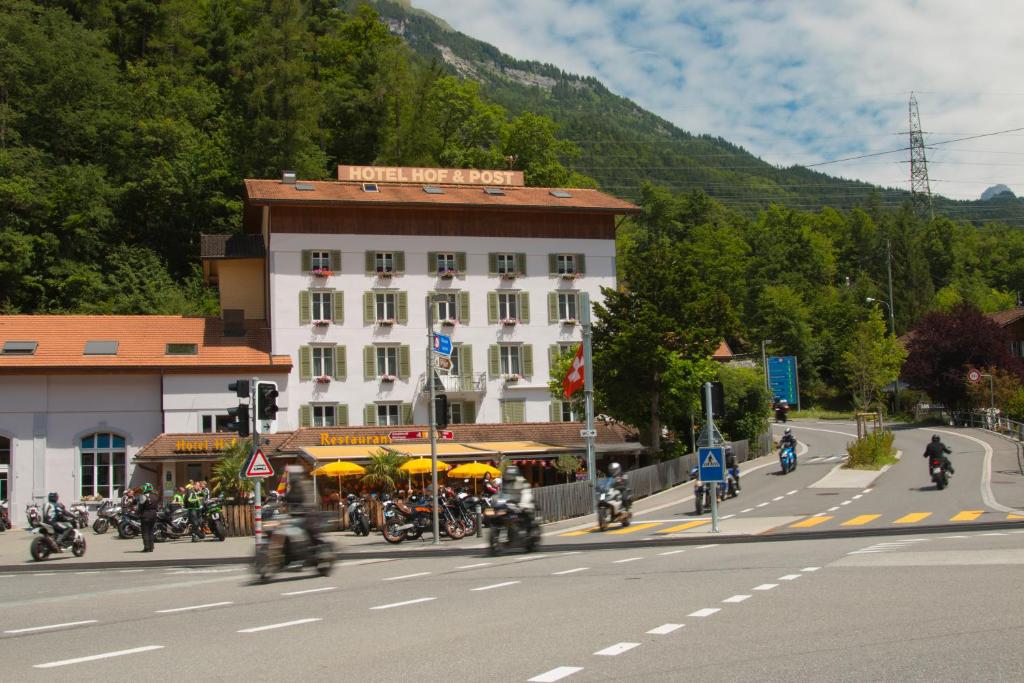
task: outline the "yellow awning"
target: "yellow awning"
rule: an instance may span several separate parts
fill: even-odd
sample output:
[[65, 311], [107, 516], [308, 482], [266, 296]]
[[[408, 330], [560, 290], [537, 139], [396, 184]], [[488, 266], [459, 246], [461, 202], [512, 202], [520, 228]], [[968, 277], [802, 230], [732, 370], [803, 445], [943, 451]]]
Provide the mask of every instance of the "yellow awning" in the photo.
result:
[[505, 442], [475, 442], [466, 445], [476, 448], [508, 455], [521, 454], [558, 453], [573, 450], [573, 449], [565, 447], [529, 441], [507, 441]]
[[[464, 444], [444, 442], [438, 442], [436, 451], [438, 456], [456, 456], [479, 457], [494, 454], [492, 450], [471, 447]], [[431, 453], [429, 443], [402, 444], [393, 442], [383, 447], [390, 451], [413, 457], [429, 457]]]
[[378, 445], [342, 445], [338, 446], [314, 446], [301, 449], [318, 464], [326, 461], [345, 460], [366, 460], [381, 450], [382, 446]]

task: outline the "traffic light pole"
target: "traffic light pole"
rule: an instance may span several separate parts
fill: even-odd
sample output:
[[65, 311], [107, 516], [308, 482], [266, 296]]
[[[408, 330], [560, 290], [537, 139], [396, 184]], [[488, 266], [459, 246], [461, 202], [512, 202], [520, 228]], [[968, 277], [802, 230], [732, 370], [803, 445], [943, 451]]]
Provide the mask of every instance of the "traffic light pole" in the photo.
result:
[[438, 475], [437, 460], [437, 443], [434, 425], [436, 424], [436, 411], [434, 377], [433, 360], [433, 297], [428, 294], [426, 301], [427, 336], [426, 355], [425, 380], [429, 386], [428, 428], [431, 457], [432, 519], [433, 545], [439, 545]]
[[[259, 378], [253, 377], [250, 384], [250, 415], [251, 423], [250, 435], [252, 447], [251, 457], [259, 446], [257, 442], [257, 428], [258, 418], [256, 406]], [[257, 550], [262, 542], [262, 519], [261, 488], [262, 478], [256, 478], [254, 482], [254, 529], [255, 543]]]

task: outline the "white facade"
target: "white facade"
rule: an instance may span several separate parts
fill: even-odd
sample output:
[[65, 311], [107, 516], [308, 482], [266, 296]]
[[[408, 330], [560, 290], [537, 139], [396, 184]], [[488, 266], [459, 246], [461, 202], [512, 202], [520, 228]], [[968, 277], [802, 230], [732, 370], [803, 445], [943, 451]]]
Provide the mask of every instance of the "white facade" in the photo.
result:
[[[592, 302], [600, 299], [600, 287], [615, 287], [615, 240], [593, 239], [363, 235], [315, 235], [272, 232], [268, 252], [272, 353], [292, 356], [293, 367], [289, 380], [285, 429], [300, 427], [301, 406], [347, 406], [347, 425], [365, 425], [365, 406], [385, 403], [412, 404], [399, 419], [420, 425], [428, 422], [428, 407], [423, 385], [428, 344], [426, 298], [428, 292], [468, 292], [469, 321], [460, 320], [454, 327], [435, 325], [436, 331], [451, 335], [453, 342], [470, 347], [475, 379], [479, 379], [478, 391], [450, 391], [459, 388], [446, 379], [450, 401], [473, 403], [476, 423], [503, 423], [502, 400], [524, 400], [522, 422], [545, 422], [551, 420], [549, 346], [580, 342], [581, 327], [550, 320], [549, 293], [588, 293]], [[364, 379], [364, 347], [392, 344], [408, 347], [409, 377], [391, 382], [381, 381], [377, 372], [372, 380]], [[301, 378], [301, 346], [344, 348], [345, 378], [323, 383]], [[532, 373], [512, 384], [488, 372], [490, 348], [495, 345], [532, 346]], [[365, 292], [405, 292], [407, 323], [385, 326], [366, 322], [364, 312]], [[343, 298], [343, 321], [316, 327], [312, 315], [300, 317], [301, 292], [316, 292], [328, 290]], [[529, 321], [510, 326], [489, 322], [488, 293], [518, 293], [528, 299]], [[367, 252], [402, 252], [405, 272], [386, 278], [367, 275]], [[303, 251], [340, 251], [340, 270], [323, 279], [303, 270]], [[526, 254], [526, 274], [507, 280], [491, 274], [491, 254]], [[551, 274], [550, 259], [553, 254], [584, 254], [585, 271], [579, 278], [567, 279]], [[450, 279], [442, 279], [428, 261], [430, 253], [464, 254], [465, 271]]]

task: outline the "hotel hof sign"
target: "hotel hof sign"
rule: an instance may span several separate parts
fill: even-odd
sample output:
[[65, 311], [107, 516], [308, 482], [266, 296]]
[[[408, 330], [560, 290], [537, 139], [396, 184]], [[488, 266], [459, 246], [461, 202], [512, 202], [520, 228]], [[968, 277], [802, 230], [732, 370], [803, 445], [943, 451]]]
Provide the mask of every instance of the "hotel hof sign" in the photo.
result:
[[423, 183], [457, 185], [491, 185], [513, 187], [524, 186], [523, 171], [434, 168], [387, 167], [338, 165], [338, 180], [378, 183]]

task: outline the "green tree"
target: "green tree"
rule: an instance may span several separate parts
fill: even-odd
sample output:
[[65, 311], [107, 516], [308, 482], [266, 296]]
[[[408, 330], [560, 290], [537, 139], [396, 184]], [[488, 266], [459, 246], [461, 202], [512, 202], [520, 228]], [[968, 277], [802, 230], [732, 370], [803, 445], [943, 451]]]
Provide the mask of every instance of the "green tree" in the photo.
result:
[[394, 491], [399, 483], [406, 477], [400, 468], [408, 458], [404, 456], [384, 449], [380, 449], [370, 456], [370, 461], [366, 467], [366, 471], [360, 479], [360, 484], [375, 491], [386, 492]]
[[554, 469], [560, 474], [566, 477], [567, 482], [572, 481], [577, 471], [582, 467], [582, 463], [579, 457], [568, 454], [562, 454], [554, 461]]
[[235, 444], [225, 451], [221, 459], [213, 465], [211, 480], [212, 492], [228, 497], [242, 497], [252, 493], [253, 489], [253, 481], [241, 476], [241, 472], [252, 453], [252, 442], [248, 440], [238, 440]]
[[867, 319], [856, 326], [850, 339], [849, 346], [842, 356], [842, 362], [847, 375], [855, 409], [860, 410], [867, 410], [871, 405], [879, 402], [882, 390], [886, 386], [896, 381], [907, 355], [906, 351], [896, 338], [887, 333], [887, 326], [879, 309], [872, 309]]
[[763, 372], [759, 369], [735, 365], [721, 364], [718, 369], [718, 379], [722, 382], [725, 402], [725, 416], [720, 425], [721, 430], [730, 440], [740, 440], [747, 439], [752, 445], [756, 443], [759, 436], [768, 431], [768, 414], [770, 398]]

